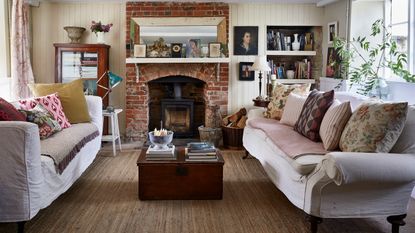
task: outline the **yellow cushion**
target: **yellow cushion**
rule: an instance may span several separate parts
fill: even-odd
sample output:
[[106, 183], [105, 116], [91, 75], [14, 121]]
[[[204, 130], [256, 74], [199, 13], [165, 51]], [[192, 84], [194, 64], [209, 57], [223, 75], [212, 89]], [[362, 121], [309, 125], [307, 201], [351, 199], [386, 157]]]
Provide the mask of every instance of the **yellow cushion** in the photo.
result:
[[34, 95], [35, 97], [43, 96], [55, 93], [58, 93], [58, 95], [63, 107], [63, 110], [68, 119], [70, 123], [75, 123], [90, 122], [90, 117], [88, 111], [86, 100], [85, 96], [83, 92], [83, 79], [79, 79], [68, 83], [39, 84], [29, 84], [29, 87]]

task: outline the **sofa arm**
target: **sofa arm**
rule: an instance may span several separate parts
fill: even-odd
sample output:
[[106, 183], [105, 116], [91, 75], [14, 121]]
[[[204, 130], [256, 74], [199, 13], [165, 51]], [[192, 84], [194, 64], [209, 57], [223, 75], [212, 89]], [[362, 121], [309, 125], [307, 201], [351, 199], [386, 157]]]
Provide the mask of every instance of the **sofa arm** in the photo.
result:
[[24, 221], [32, 218], [36, 214], [31, 207], [34, 198], [38, 198], [35, 193], [40, 193], [39, 190], [43, 181], [43, 177], [41, 169], [40, 142], [38, 127], [37, 125], [29, 122], [5, 121], [0, 122], [0, 215], [0, 222], [15, 221]]
[[326, 158], [322, 160], [322, 165], [326, 172], [327, 176], [333, 180], [337, 185], [357, 183], [368, 183], [372, 182], [387, 183], [405, 183], [415, 181], [415, 155], [407, 154], [377, 153], [363, 153], [341, 152], [333, 152], [326, 155]]
[[98, 128], [101, 135], [102, 135], [103, 127], [103, 121], [102, 110], [103, 106], [102, 99], [101, 97], [88, 95], [87, 94], [86, 98], [89, 114], [91, 118], [91, 122], [95, 124]]

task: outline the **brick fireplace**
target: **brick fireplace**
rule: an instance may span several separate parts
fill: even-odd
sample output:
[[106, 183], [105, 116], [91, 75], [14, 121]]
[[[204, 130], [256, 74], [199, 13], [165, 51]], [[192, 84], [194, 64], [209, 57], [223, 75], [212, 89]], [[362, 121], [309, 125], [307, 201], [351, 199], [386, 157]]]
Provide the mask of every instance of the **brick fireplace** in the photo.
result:
[[[151, 104], [150, 87], [151, 81], [155, 80], [181, 76], [199, 80], [203, 82], [203, 88], [201, 88], [202, 98], [196, 97], [196, 102], [201, 100], [205, 102], [203, 106], [212, 105], [219, 105], [222, 114], [227, 114], [228, 96], [229, 64], [221, 63], [217, 78], [217, 64], [211, 63], [179, 64], [157, 64], [142, 64], [139, 66], [140, 78], [136, 83], [136, 68], [134, 64], [126, 64], [126, 135], [129, 140], [136, 141], [143, 141], [146, 139], [148, 130], [150, 126], [150, 102]], [[127, 26], [126, 45], [130, 44], [130, 22], [132, 17], [225, 17], [227, 25], [229, 25], [229, 5], [225, 3], [184, 3], [162, 2], [128, 2], [126, 5]], [[195, 118], [204, 114], [205, 109], [201, 109], [200, 106], [194, 108], [194, 112]], [[131, 50], [127, 49], [127, 57], [131, 54]], [[227, 28], [227, 39], [229, 38]]]

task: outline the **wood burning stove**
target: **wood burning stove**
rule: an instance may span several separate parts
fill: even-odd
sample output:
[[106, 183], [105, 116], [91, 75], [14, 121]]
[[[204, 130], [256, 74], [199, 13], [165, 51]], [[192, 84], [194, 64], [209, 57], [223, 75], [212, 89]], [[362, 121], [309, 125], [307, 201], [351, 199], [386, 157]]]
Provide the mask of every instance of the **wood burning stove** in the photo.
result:
[[176, 137], [193, 137], [193, 128], [194, 106], [194, 100], [190, 99], [183, 99], [161, 99], [161, 110], [162, 116], [161, 118], [163, 122], [165, 128], [169, 129], [173, 131]]

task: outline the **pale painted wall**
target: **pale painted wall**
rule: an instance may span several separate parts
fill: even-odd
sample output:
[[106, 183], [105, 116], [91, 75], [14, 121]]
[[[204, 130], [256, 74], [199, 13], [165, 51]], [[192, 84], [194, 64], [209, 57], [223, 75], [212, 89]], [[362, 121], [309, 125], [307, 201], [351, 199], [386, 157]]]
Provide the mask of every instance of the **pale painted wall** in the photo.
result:
[[231, 113], [242, 107], [251, 107], [253, 104], [252, 99], [258, 96], [258, 80], [256, 77], [255, 81], [238, 81], [238, 66], [239, 62], [253, 62], [256, 56], [232, 56], [233, 50], [233, 26], [259, 26], [259, 36], [258, 53], [265, 56], [266, 46], [266, 25], [305, 25], [322, 26], [324, 18], [324, 8], [319, 8], [312, 4], [230, 4], [230, 45], [229, 45], [231, 57], [230, 71], [229, 108]]
[[[64, 43], [69, 42], [66, 31], [62, 28], [65, 26], [81, 26], [87, 29], [84, 33], [82, 43], [96, 43], [96, 37], [89, 29], [92, 20], [98, 21], [100, 20], [104, 23], [113, 23], [114, 25], [109, 33], [106, 33], [106, 42], [111, 46], [110, 53], [110, 70], [124, 77], [125, 73], [125, 3], [100, 3], [96, 2], [92, 3], [57, 3], [41, 2], [40, 7], [32, 7], [33, 29], [33, 67], [35, 79], [37, 83], [49, 83], [54, 82], [54, 50], [53, 43]], [[117, 87], [110, 95], [110, 104], [125, 109], [125, 86], [123, 82], [122, 85]], [[125, 132], [125, 114], [122, 112], [120, 120], [121, 131]]]
[[338, 21], [338, 36], [342, 38], [346, 38], [348, 30], [348, 8], [349, 0], [340, 0], [340, 1], [330, 4], [324, 7], [323, 33], [323, 75], [325, 76], [326, 67], [327, 59], [328, 37], [327, 35], [328, 31], [328, 23]]

